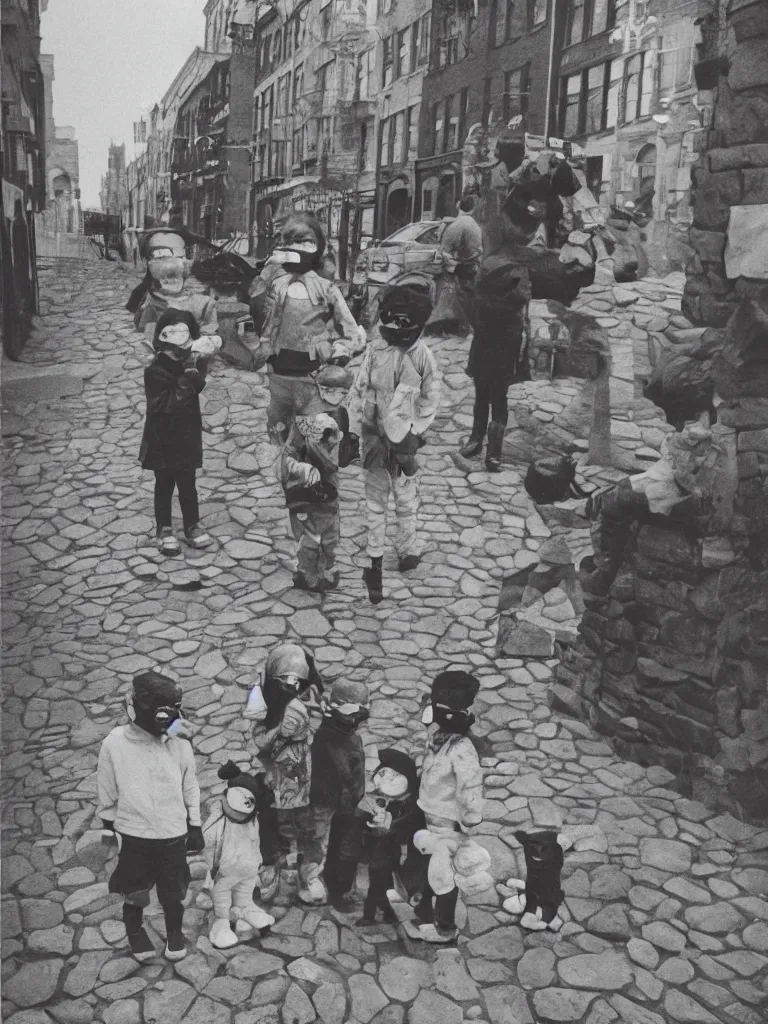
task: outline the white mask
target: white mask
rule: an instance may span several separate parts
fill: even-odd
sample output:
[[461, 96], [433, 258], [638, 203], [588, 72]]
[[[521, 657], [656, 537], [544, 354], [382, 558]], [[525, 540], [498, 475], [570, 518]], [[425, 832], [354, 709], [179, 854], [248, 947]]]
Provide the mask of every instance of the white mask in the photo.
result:
[[226, 799], [227, 803], [232, 810], [241, 815], [250, 816], [255, 811], [256, 803], [255, 797], [250, 790], [240, 787], [230, 787], [226, 793]]

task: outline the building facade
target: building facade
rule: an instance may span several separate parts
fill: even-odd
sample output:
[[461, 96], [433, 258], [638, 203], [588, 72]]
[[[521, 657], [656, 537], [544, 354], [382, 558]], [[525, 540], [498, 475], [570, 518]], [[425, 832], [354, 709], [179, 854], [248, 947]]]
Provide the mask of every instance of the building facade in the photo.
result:
[[46, 198], [45, 137], [45, 84], [40, 59], [40, 13], [38, 0], [3, 0], [0, 9], [2, 36], [0, 58], [2, 65], [2, 114], [0, 128], [2, 132], [3, 179], [13, 190], [8, 189], [6, 216], [14, 217], [15, 202], [21, 202], [23, 211], [38, 212], [44, 209]]
[[559, 14], [554, 0], [435, 0], [432, 5], [429, 70], [424, 78], [419, 126], [419, 157], [416, 166], [415, 218], [432, 219], [452, 215], [463, 190], [480, 186], [470, 169], [479, 162], [492, 162], [497, 142], [523, 139], [526, 132], [539, 136], [553, 131], [555, 105], [554, 86], [557, 54], [553, 21]]
[[125, 144], [111, 143], [109, 147], [108, 164], [107, 172], [102, 178], [100, 193], [101, 208], [104, 213], [114, 216], [121, 215], [127, 204], [127, 174], [125, 154]]
[[53, 113], [54, 56], [41, 54], [40, 62], [44, 80], [45, 100], [46, 209], [45, 224], [48, 231], [58, 232], [79, 233], [81, 229], [80, 191], [79, 180], [79, 149], [74, 126], [56, 126]]
[[665, 5], [659, 0], [567, 0], [559, 28], [558, 45], [561, 49], [558, 89], [558, 134], [581, 145], [586, 152], [586, 178], [591, 189], [604, 205], [643, 198], [653, 208], [654, 223], [688, 222], [690, 169], [695, 157], [695, 142], [709, 115], [696, 101], [697, 95], [693, 72], [696, 39], [695, 6]]

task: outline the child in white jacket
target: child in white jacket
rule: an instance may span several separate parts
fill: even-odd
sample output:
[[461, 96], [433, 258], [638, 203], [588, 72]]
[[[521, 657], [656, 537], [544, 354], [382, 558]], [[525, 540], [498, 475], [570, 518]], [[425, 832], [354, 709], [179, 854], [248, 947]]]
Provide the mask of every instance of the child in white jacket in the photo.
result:
[[[248, 775], [230, 760], [218, 772], [219, 778], [226, 779], [229, 784], [219, 806], [212, 811], [202, 828], [206, 843], [205, 856], [213, 881], [214, 920], [209, 935], [210, 942], [217, 949], [230, 948], [240, 942], [240, 936], [251, 937], [252, 933], [273, 925], [275, 919], [253, 903], [253, 891], [259, 883], [259, 871], [262, 861], [257, 813], [271, 797], [263, 776]], [[235, 930], [231, 926], [231, 917], [235, 917]]]
[[365, 476], [368, 533], [367, 552], [372, 562], [363, 575], [371, 603], [378, 604], [383, 598], [383, 560], [389, 492], [394, 494], [397, 522], [396, 547], [399, 571], [404, 572], [416, 569], [421, 558], [417, 534], [419, 499], [416, 453], [439, 408], [441, 389], [436, 362], [421, 333], [432, 311], [431, 299], [423, 292], [411, 286], [393, 286], [384, 293], [380, 306], [380, 319], [347, 399], [350, 433], [361, 437], [361, 453]]

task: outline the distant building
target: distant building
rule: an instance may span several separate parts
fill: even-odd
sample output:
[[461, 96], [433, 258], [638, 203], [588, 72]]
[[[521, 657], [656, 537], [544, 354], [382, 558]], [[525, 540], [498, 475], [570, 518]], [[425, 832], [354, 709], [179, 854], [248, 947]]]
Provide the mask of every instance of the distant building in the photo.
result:
[[19, 201], [25, 211], [38, 212], [45, 207], [45, 90], [40, 58], [40, 18], [38, 0], [2, 0], [1, 11], [2, 45], [0, 49], [2, 91], [0, 128], [2, 132], [3, 180], [14, 189], [12, 203], [10, 190], [5, 205], [12, 207], [5, 211], [7, 216], [13, 216], [15, 203]]
[[54, 55], [41, 55], [40, 61], [44, 79], [45, 95], [46, 211], [46, 229], [57, 232], [80, 233], [81, 227], [79, 172], [79, 150], [74, 127], [57, 126], [54, 121], [53, 108]]
[[416, 165], [415, 217], [427, 220], [455, 214], [457, 200], [467, 187], [479, 187], [471, 169], [476, 163], [492, 162], [497, 141], [508, 141], [523, 146], [525, 132], [535, 135], [554, 134], [555, 93], [552, 86], [556, 72], [557, 50], [553, 45], [552, 20], [558, 14], [555, 0], [433, 0], [429, 71], [424, 78], [419, 127], [419, 158]]
[[101, 208], [104, 213], [111, 215], [120, 215], [126, 206], [128, 193], [125, 154], [125, 144], [119, 144], [111, 143], [109, 148], [108, 167], [107, 173], [102, 177], [100, 193]]

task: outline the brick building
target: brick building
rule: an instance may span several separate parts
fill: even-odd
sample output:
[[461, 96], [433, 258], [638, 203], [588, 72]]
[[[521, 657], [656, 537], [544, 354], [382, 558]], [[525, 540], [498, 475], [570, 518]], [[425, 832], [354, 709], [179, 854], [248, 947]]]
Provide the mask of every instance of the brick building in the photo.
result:
[[507, 137], [522, 140], [525, 131], [539, 136], [553, 130], [556, 99], [553, 87], [557, 52], [553, 45], [552, 18], [559, 14], [555, 0], [433, 0], [429, 71], [424, 78], [419, 126], [419, 158], [416, 165], [416, 191], [413, 217], [424, 219], [439, 218], [453, 213], [457, 201], [466, 185], [465, 143], [469, 139], [474, 149], [480, 149], [492, 157], [496, 140]]
[[586, 176], [591, 188], [604, 204], [638, 198], [653, 191], [654, 222], [658, 225], [670, 220], [687, 226], [690, 168], [695, 156], [694, 145], [707, 115], [696, 102], [693, 65], [697, 32], [694, 7], [662, 4], [661, 0], [567, 0], [558, 30], [557, 45], [560, 50], [557, 133], [580, 144], [586, 151]]

